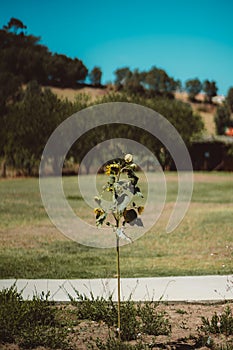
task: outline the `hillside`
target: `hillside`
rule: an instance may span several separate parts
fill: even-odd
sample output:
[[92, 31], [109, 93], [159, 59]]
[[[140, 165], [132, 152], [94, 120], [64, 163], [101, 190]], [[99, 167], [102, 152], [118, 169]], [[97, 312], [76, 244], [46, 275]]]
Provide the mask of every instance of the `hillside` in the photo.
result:
[[191, 105], [193, 110], [197, 112], [202, 116], [206, 130], [206, 133], [210, 135], [214, 135], [216, 134], [214, 118], [214, 115], [216, 111], [216, 105], [206, 104], [208, 103], [203, 103], [204, 101], [204, 95], [202, 94], [198, 94], [196, 98], [198, 102], [196, 103], [192, 103], [188, 101], [188, 97], [187, 93], [183, 92], [181, 93], [176, 93], [175, 96], [178, 99], [190, 104]]
[[99, 88], [85, 87], [78, 89], [64, 88], [64, 89], [56, 87], [50, 87], [50, 88], [54, 94], [56, 94], [59, 98], [64, 99], [68, 98], [67, 99], [73, 102], [78, 94], [86, 94], [90, 96], [91, 101], [93, 101], [97, 98], [102, 96], [107, 93], [108, 93], [108, 90], [106, 89]]
[[[206, 130], [206, 133], [210, 135], [215, 135], [216, 133], [214, 120], [214, 116], [216, 109], [216, 105], [204, 104], [202, 101], [202, 95], [198, 96], [198, 103], [191, 103], [188, 101], [188, 97], [186, 93], [176, 93], [175, 95], [176, 99], [181, 100], [191, 105], [193, 110], [197, 112], [202, 116]], [[60, 98], [64, 99], [66, 98], [71, 101], [74, 101], [76, 96], [79, 94], [86, 94], [90, 96], [90, 100], [93, 101], [99, 97], [109, 93], [110, 90], [108, 88], [102, 89], [100, 88], [84, 87], [80, 89], [74, 89], [66, 88], [64, 89], [55, 87], [51, 87], [51, 90]]]

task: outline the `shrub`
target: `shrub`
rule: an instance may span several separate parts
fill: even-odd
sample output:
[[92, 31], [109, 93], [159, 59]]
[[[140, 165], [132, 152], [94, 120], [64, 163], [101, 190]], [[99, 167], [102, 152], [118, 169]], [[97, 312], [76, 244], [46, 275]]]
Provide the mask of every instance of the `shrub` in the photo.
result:
[[14, 285], [8, 289], [3, 289], [0, 293], [0, 340], [4, 342], [14, 342], [21, 329], [22, 322], [23, 316], [23, 306], [22, 301], [23, 301], [21, 293], [18, 293]]
[[140, 331], [140, 323], [137, 310], [133, 301], [128, 300], [128, 301], [122, 303], [121, 306], [121, 340], [126, 341], [134, 340], [137, 339], [137, 336]]
[[67, 348], [68, 344], [67, 338], [68, 332], [63, 326], [57, 318], [57, 309], [52, 307], [48, 299], [49, 294], [34, 295], [32, 300], [23, 301], [22, 292], [18, 292], [15, 284], [8, 289], [3, 289], [0, 293], [0, 342], [14, 342], [26, 348], [29, 348], [37, 346], [48, 346], [53, 349], [58, 348], [58, 347], [63, 349]]
[[116, 305], [113, 301], [111, 295], [108, 300], [104, 299], [103, 297], [99, 297], [95, 298], [92, 292], [90, 292], [90, 298], [85, 295], [80, 294], [76, 289], [74, 289], [77, 296], [76, 299], [70, 298], [73, 305], [77, 306], [78, 314], [77, 312], [78, 319], [86, 319], [96, 321], [103, 321], [109, 326], [113, 326], [117, 321], [117, 309]]
[[[171, 331], [171, 325], [169, 324], [169, 320], [164, 317], [165, 313], [157, 313], [156, 308], [158, 304], [153, 302], [149, 302], [142, 304], [134, 305], [136, 304], [130, 299], [121, 303], [121, 328], [120, 332], [121, 340], [126, 341], [136, 340], [140, 332], [152, 335], [169, 335]], [[77, 296], [76, 299], [70, 296], [72, 304], [76, 306], [78, 311], [77, 313], [78, 319], [86, 319], [96, 321], [103, 321], [110, 327], [114, 326], [117, 330], [117, 304], [113, 302], [111, 295], [108, 300], [107, 300], [102, 297], [94, 297], [93, 293], [90, 293], [91, 297], [90, 298], [85, 295], [80, 294], [76, 289], [74, 289]]]
[[223, 313], [224, 314], [219, 314], [215, 313], [210, 320], [208, 318], [202, 317], [202, 323], [201, 330], [207, 333], [219, 334], [220, 333], [226, 335], [226, 336], [233, 335], [233, 319], [231, 310], [229, 306], [227, 306]]
[[156, 310], [157, 304], [153, 302], [148, 302], [142, 305], [138, 304], [138, 315], [140, 316], [142, 323], [141, 327], [141, 331], [148, 334], [157, 336], [160, 335], [169, 335], [171, 331], [171, 325], [169, 324], [169, 320], [164, 317], [166, 313], [157, 313]]

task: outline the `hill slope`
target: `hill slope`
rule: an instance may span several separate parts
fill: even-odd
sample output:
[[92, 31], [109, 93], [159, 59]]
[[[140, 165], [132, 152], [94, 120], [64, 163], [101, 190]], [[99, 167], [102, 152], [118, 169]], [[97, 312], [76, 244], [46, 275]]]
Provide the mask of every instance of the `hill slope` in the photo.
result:
[[[193, 110], [197, 112], [202, 116], [206, 131], [207, 135], [215, 135], [216, 133], [214, 120], [214, 116], [216, 109], [216, 105], [205, 104], [201, 101], [202, 97], [201, 95], [198, 103], [191, 103], [188, 101], [188, 97], [186, 93], [176, 93], [175, 95], [176, 99], [181, 100], [191, 105]], [[99, 97], [109, 93], [109, 88], [102, 89], [100, 88], [84, 87], [80, 89], [75, 89], [67, 88], [63, 89], [55, 87], [51, 87], [51, 89], [58, 97], [63, 99], [67, 98], [69, 100], [73, 102], [78, 94], [86, 94], [90, 96], [90, 100], [93, 101]]]

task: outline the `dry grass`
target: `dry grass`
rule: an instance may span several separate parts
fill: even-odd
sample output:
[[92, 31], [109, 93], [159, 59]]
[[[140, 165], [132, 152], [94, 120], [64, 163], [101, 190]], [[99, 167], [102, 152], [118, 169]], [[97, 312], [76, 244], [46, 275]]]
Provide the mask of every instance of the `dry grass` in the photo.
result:
[[204, 95], [202, 94], [198, 94], [196, 98], [197, 102], [198, 103], [192, 103], [188, 101], [188, 94], [184, 92], [180, 93], [175, 93], [176, 98], [184, 102], [187, 102], [193, 107], [191, 108], [202, 116], [205, 127], [206, 133], [210, 135], [215, 135], [216, 133], [214, 118], [215, 110], [216, 112], [216, 107], [215, 105], [207, 104], [204, 103]]
[[74, 89], [66, 88], [62, 89], [62, 88], [51, 87], [52, 92], [62, 99], [67, 99], [73, 102], [75, 101], [75, 97], [79, 94], [86, 94], [90, 96], [90, 101], [94, 101], [95, 99], [104, 95], [108, 92], [106, 89], [94, 88], [86, 87], [79, 89]]
[[[195, 183], [192, 201], [187, 214], [175, 231], [170, 234], [166, 233], [166, 226], [174, 205], [177, 191], [176, 175], [172, 173], [166, 174], [168, 189], [167, 202], [160, 218], [154, 227], [143, 236], [132, 244], [122, 247], [121, 252], [121, 268], [123, 277], [208, 274], [231, 274], [233, 269], [233, 243], [232, 232], [233, 196], [232, 191], [233, 179], [231, 173], [196, 173], [194, 177]], [[61, 234], [48, 219], [40, 201], [37, 179], [25, 179], [23, 180], [8, 180], [0, 181], [0, 191], [2, 199], [0, 217], [0, 263], [1, 277], [34, 278], [70, 278], [111, 277], [115, 275], [115, 249], [101, 249], [85, 247], [75, 243]], [[76, 213], [86, 221], [94, 225], [94, 211], [81, 200], [73, 200], [69, 202]], [[76, 196], [76, 177], [71, 178], [65, 178], [65, 194]]]

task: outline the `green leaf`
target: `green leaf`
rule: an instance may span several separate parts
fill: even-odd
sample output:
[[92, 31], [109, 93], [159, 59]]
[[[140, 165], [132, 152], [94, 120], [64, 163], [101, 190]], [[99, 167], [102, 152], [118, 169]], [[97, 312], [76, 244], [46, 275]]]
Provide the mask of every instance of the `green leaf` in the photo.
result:
[[134, 192], [134, 194], [142, 198], [143, 198], [143, 194], [141, 192], [139, 187], [135, 187]]
[[117, 208], [119, 212], [123, 212], [126, 208], [130, 201], [130, 197], [125, 193], [123, 194], [117, 198]]
[[140, 227], [143, 227], [143, 223], [141, 219], [139, 218], [137, 218], [134, 223], [136, 225]]
[[122, 239], [127, 240], [127, 241], [132, 243], [132, 239], [128, 236], [126, 235], [124, 229], [122, 228], [117, 228], [115, 231], [117, 236]]

